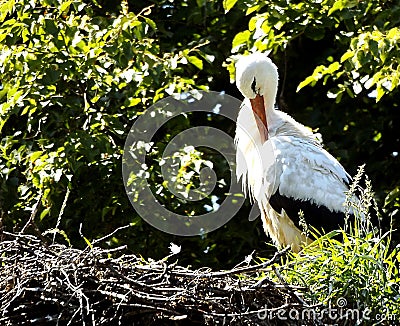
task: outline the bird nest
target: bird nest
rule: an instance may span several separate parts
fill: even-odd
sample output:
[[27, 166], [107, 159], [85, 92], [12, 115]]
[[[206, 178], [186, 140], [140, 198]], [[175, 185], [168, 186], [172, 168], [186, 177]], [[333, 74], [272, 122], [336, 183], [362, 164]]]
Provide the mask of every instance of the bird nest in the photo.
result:
[[[88, 325], [175, 325], [179, 324], [238, 325], [281, 324], [274, 314], [287, 312], [291, 309], [301, 309], [307, 306], [298, 293], [299, 288], [285, 284], [283, 278], [279, 285], [266, 277], [262, 277], [264, 270], [275, 270], [273, 266], [286, 251], [277, 252], [273, 258], [261, 264], [252, 265], [248, 262], [244, 262], [233, 269], [224, 271], [213, 271], [208, 268], [192, 269], [180, 266], [170, 256], [160, 261], [147, 261], [135, 255], [127, 255], [125, 248], [105, 249], [93, 245], [81, 250], [58, 244], [47, 245], [42, 239], [32, 235], [3, 232], [0, 244], [0, 304], [1, 310], [0, 325], [50, 324], [69, 325], [83, 324]], [[303, 325], [309, 323], [302, 321]]]

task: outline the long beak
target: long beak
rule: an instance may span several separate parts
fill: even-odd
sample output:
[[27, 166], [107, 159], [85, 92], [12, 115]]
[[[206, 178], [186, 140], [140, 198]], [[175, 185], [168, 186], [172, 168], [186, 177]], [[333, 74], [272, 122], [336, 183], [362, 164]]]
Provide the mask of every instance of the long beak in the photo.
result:
[[268, 127], [264, 102], [264, 98], [260, 95], [256, 95], [255, 99], [250, 99], [251, 104], [253, 112], [255, 116], [256, 122], [260, 133], [261, 139], [262, 144], [268, 140]]

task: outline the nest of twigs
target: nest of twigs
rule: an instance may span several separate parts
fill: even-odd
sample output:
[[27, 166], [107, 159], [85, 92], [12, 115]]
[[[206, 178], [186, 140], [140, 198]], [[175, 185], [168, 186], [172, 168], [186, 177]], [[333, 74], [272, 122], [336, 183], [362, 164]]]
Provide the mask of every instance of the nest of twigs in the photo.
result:
[[278, 261], [285, 251], [277, 252], [271, 260], [258, 265], [251, 265], [247, 261], [231, 270], [223, 271], [213, 271], [208, 268], [194, 270], [180, 266], [176, 262], [180, 255], [157, 261], [147, 261], [137, 256], [124, 254], [126, 248], [103, 249], [94, 245], [82, 250], [58, 244], [47, 245], [41, 239], [31, 235], [4, 232], [0, 244], [0, 304], [1, 308], [0, 325], [38, 325], [42, 324], [75, 325], [171, 325], [179, 324], [220, 325], [242, 325], [281, 324], [282, 320], [273, 318], [275, 312], [288, 311], [293, 308], [301, 309], [307, 306], [296, 291], [300, 289], [284, 284], [277, 284], [265, 277], [259, 278], [264, 270], [273, 268], [273, 263]]

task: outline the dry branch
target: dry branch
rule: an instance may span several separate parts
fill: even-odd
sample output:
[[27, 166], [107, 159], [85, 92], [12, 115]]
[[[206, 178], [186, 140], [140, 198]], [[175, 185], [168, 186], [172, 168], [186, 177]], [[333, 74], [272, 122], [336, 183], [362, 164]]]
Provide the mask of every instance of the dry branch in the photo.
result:
[[123, 254], [125, 248], [105, 249], [95, 246], [81, 250], [57, 244], [45, 245], [41, 239], [32, 235], [3, 232], [3, 240], [0, 244], [0, 284], [1, 308], [0, 325], [48, 324], [69, 325], [174, 325], [178, 324], [243, 325], [276, 324], [271, 319], [259, 318], [280, 310], [299, 309], [307, 307], [306, 303], [299, 297], [298, 288], [285, 284], [276, 284], [267, 278], [261, 278], [262, 272], [273, 265], [286, 251], [278, 252], [272, 259], [262, 264], [235, 268], [231, 270], [214, 272], [209, 269], [192, 270], [164, 260], [150, 262], [134, 255]]

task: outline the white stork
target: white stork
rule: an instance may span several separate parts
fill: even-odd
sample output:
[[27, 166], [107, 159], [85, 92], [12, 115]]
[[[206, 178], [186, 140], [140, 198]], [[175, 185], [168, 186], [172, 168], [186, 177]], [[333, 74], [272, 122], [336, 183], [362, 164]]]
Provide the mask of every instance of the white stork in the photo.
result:
[[290, 245], [293, 251], [298, 252], [304, 244], [310, 242], [299, 225], [299, 210], [303, 210], [306, 224], [329, 231], [344, 226], [346, 193], [351, 178], [339, 162], [323, 148], [317, 135], [285, 113], [274, 108], [278, 85], [278, 71], [274, 63], [263, 53], [256, 53], [243, 57], [236, 63], [236, 84], [245, 99], [238, 115], [235, 141], [237, 148], [237, 179], [242, 178], [242, 185], [257, 202], [260, 209], [265, 232], [270, 235], [275, 244], [282, 246]]

